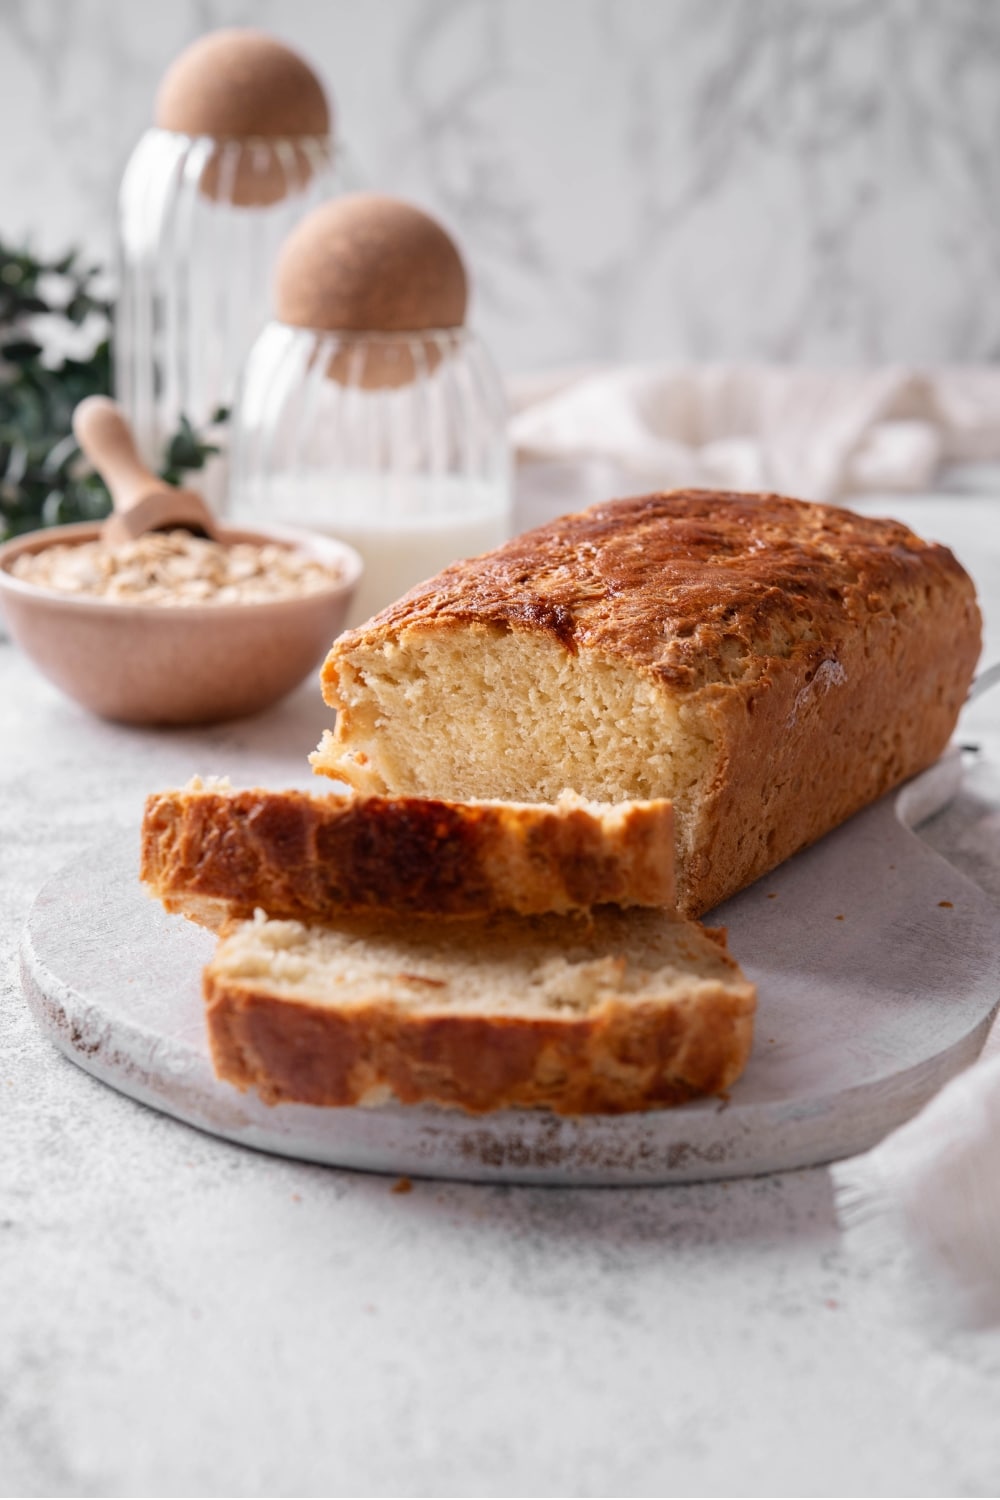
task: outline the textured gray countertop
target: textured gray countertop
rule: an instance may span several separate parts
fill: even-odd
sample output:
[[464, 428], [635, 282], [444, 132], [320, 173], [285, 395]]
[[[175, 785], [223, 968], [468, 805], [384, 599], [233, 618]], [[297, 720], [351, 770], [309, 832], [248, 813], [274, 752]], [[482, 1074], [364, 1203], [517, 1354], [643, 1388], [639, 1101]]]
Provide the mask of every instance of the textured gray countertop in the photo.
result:
[[[305, 756], [328, 719], [312, 686], [262, 718], [205, 731], [147, 732], [104, 725], [65, 702], [5, 643], [0, 644], [0, 1494], [195, 1494], [996, 1494], [1000, 1485], [1000, 1332], [946, 1333], [923, 1324], [908, 1303], [898, 1265], [849, 1257], [841, 1243], [825, 1169], [702, 1186], [625, 1190], [492, 1188], [414, 1181], [409, 1193], [393, 1192], [393, 1181], [265, 1157], [207, 1137], [115, 1094], [73, 1066], [40, 1037], [21, 997], [15, 961], [19, 931], [40, 884], [113, 828], [137, 828], [145, 793], [198, 772], [309, 787]], [[1000, 692], [970, 707], [961, 736], [983, 747], [960, 798], [924, 834], [1000, 900]], [[1000, 503], [979, 497], [871, 503], [952, 544], [979, 582], [989, 623], [985, 661], [1000, 659]]]

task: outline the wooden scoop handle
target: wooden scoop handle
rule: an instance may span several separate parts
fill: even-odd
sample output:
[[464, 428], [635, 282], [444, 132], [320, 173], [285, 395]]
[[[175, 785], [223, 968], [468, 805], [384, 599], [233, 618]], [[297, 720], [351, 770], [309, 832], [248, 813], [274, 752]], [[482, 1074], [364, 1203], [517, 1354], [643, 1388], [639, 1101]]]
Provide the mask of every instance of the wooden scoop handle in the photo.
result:
[[173, 488], [149, 470], [141, 460], [127, 419], [115, 402], [107, 397], [92, 395], [76, 406], [73, 417], [73, 431], [82, 450], [103, 478], [110, 493], [115, 513], [103, 527], [105, 539], [112, 543], [133, 539], [147, 531], [177, 526], [210, 536], [215, 534], [214, 520], [206, 503], [193, 491]]
[[73, 417], [73, 431], [81, 448], [105, 481], [116, 509], [125, 512], [151, 492], [162, 491], [164, 482], [148, 470], [139, 456], [129, 424], [122, 410], [109, 397], [93, 396], [87, 398], [76, 407]]

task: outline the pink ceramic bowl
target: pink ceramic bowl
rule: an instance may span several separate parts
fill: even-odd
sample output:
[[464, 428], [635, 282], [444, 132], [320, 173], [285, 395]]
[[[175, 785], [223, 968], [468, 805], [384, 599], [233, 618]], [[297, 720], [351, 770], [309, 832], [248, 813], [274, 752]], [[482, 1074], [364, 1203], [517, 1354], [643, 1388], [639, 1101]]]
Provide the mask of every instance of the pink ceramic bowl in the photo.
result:
[[15, 557], [58, 543], [86, 542], [99, 536], [100, 524], [81, 524], [29, 533], [0, 546], [0, 603], [10, 634], [44, 675], [71, 698], [101, 717], [134, 724], [174, 725], [216, 722], [259, 711], [289, 693], [319, 664], [341, 627], [364, 566], [356, 550], [331, 538], [280, 528], [250, 531], [220, 525], [218, 532], [221, 542], [277, 543], [291, 546], [339, 569], [340, 577], [329, 589], [301, 597], [262, 603], [169, 607], [122, 604], [45, 589], [13, 577], [9, 570]]

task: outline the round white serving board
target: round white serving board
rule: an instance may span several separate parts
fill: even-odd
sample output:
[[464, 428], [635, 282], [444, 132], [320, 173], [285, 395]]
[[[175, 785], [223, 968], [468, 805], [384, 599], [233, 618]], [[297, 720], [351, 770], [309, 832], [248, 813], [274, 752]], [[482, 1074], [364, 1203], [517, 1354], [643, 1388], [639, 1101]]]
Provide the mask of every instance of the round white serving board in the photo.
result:
[[865, 1150], [910, 1116], [981, 1048], [1000, 993], [1000, 935], [996, 913], [985, 896], [906, 827], [945, 803], [957, 787], [961, 769], [956, 752], [898, 794], [883, 800], [715, 912], [711, 920], [728, 926], [731, 949], [760, 990], [752, 1061], [729, 1097], [638, 1115], [565, 1118], [523, 1110], [473, 1117], [458, 1111], [404, 1106], [340, 1109], [292, 1105], [269, 1107], [214, 1078], [201, 1011], [200, 970], [213, 951], [213, 936], [161, 910], [137, 884], [137, 836], [119, 837], [70, 864], [45, 886], [33, 907], [21, 945], [25, 992], [43, 1029], [68, 1056], [95, 1076], [143, 1103], [241, 1145], [337, 1166], [407, 1175], [556, 1184], [652, 1184], [756, 1174], [824, 1162]]

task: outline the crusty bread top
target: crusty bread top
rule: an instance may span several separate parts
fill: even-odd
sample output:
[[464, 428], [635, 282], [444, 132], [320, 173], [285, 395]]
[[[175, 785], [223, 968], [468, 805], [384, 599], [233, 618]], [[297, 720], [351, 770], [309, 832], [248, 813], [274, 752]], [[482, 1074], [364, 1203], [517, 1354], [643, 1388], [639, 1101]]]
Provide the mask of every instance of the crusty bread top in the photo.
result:
[[469, 917], [500, 911], [528, 914], [586, 909], [596, 904], [670, 906], [674, 899], [672, 804], [663, 800], [605, 805], [567, 794], [555, 804], [461, 803], [408, 797], [314, 796], [298, 791], [236, 790], [195, 780], [189, 787], [152, 794], [146, 801], [142, 832], [141, 878], [166, 906], [212, 928], [261, 908], [271, 916], [321, 922], [347, 911], [379, 910], [413, 916]]
[[586, 650], [648, 670], [676, 692], [693, 691], [713, 682], [751, 681], [772, 659], [814, 654], [819, 661], [867, 615], [906, 594], [921, 599], [929, 587], [965, 594], [970, 614], [978, 619], [973, 583], [947, 548], [924, 541], [899, 522], [859, 516], [846, 510], [777, 496], [682, 490], [601, 504], [529, 531], [482, 557], [456, 563], [335, 643], [323, 670], [324, 697], [336, 707], [337, 662], [355, 649], [419, 628], [442, 629], [466, 624], [547, 634], [571, 651]]

